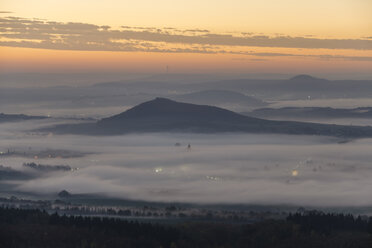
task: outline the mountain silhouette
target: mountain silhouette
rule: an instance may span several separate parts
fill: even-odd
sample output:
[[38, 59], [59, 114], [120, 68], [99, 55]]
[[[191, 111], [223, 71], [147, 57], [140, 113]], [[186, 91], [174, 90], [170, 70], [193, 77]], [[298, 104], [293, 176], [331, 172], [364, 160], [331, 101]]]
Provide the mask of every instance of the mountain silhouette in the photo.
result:
[[156, 99], [140, 104], [124, 112], [114, 116], [102, 119], [95, 123], [91, 123], [60, 125], [42, 130], [50, 132], [92, 135], [117, 135], [129, 133], [162, 132], [182, 132], [205, 133], [236, 132], [259, 133], [294, 134], [309, 135], [321, 135], [353, 138], [368, 137], [372, 137], [372, 127], [335, 125], [289, 121], [275, 121], [246, 116], [224, 109], [212, 106], [183, 103], [163, 98], [156, 98]]
[[261, 100], [251, 96], [248, 96], [239, 92], [232, 91], [226, 90], [206, 90], [204, 91], [199, 91], [185, 94], [170, 96], [170, 98], [179, 101], [198, 104], [202, 104], [218, 106], [232, 104], [240, 105], [246, 107], [260, 107], [265, 106], [268, 104]]
[[156, 98], [156, 99], [140, 104], [120, 114], [108, 118], [104, 118], [96, 123], [100, 130], [110, 130], [110, 132], [119, 133], [130, 131], [155, 131], [185, 131], [204, 132], [227, 131], [236, 129], [244, 123], [251, 121], [252, 123], [262, 121], [259, 119], [244, 116], [228, 110], [212, 106], [191, 104], [178, 102], [164, 98]]
[[323, 80], [325, 81], [325, 79], [316, 78], [312, 76], [304, 74], [299, 74], [301, 75], [297, 75], [289, 79], [289, 80], [294, 81], [308, 81]]
[[104, 124], [110, 122], [135, 120], [140, 119], [151, 119], [184, 120], [192, 121], [193, 120], [224, 121], [228, 120], [231, 121], [242, 121], [246, 117], [231, 111], [216, 107], [204, 105], [200, 105], [178, 102], [164, 98], [156, 98], [156, 99], [140, 104], [120, 114], [107, 118], [103, 119], [99, 122]]

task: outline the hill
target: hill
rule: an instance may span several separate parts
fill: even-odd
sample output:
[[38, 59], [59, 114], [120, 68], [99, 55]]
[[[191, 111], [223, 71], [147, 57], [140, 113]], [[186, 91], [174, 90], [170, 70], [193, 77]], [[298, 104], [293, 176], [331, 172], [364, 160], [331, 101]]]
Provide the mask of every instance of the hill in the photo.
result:
[[293, 134], [310, 135], [321, 135], [353, 138], [372, 137], [372, 127], [334, 125], [311, 123], [288, 121], [275, 121], [267, 120], [241, 115], [234, 112], [217, 107], [176, 102], [165, 98], [157, 98], [155, 99], [138, 105], [120, 114], [107, 118], [102, 119], [95, 123], [91, 123], [60, 125], [41, 130], [43, 131], [62, 133], [93, 135], [117, 135], [129, 133], [160, 132], [182, 132], [205, 133], [236, 132], [259, 133]]
[[246, 95], [238, 92], [226, 90], [207, 90], [203, 91], [199, 91], [191, 93], [171, 96], [170, 98], [175, 100], [185, 102], [197, 104], [211, 105], [218, 106], [233, 105], [237, 105], [247, 107], [262, 107], [268, 105], [263, 101], [251, 96]]

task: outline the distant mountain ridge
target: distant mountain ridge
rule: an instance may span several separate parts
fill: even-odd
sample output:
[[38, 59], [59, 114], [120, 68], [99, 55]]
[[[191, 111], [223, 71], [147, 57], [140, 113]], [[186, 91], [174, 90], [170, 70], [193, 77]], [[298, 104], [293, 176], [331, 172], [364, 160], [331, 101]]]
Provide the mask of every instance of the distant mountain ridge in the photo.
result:
[[247, 133], [267, 133], [286, 134], [319, 135], [332, 136], [353, 138], [372, 137], [372, 127], [334, 125], [288, 121], [275, 121], [267, 120], [241, 115], [231, 111], [217, 107], [177, 102], [164, 98], [156, 98], [156, 99], [140, 104], [124, 112], [114, 116], [102, 119], [96, 123], [86, 123], [80, 124], [60, 125], [42, 130], [47, 132], [93, 135], [117, 135], [131, 133], [162, 132], [181, 132], [204, 133], [238, 132]]
[[[103, 83], [92, 85], [53, 87], [7, 88], [1, 87], [0, 94], [0, 105], [6, 110], [5, 106], [22, 106], [26, 108], [32, 104], [43, 105], [48, 104], [48, 108], [52, 111], [62, 108], [74, 109], [78, 106], [82, 108], [101, 108], [123, 106], [129, 107], [152, 99], [157, 96], [166, 97], [178, 101], [216, 106], [240, 112], [251, 110], [250, 106], [254, 107], [247, 97], [253, 96], [267, 102], [287, 100], [321, 99], [372, 98], [372, 80], [330, 80], [298, 75], [294, 77], [285, 79], [281, 78], [277, 79], [229, 78], [223, 77], [210, 79], [190, 80], [160, 80], [156, 77], [146, 80], [137, 79]], [[222, 98], [216, 94], [208, 100], [201, 97], [209, 98], [209, 93], [224, 90], [226, 99], [222, 101], [215, 101]], [[246, 96], [242, 99], [237, 95], [229, 94], [233, 92]], [[97, 116], [101, 116], [105, 113], [97, 113]], [[235, 97], [237, 101], [231, 102]], [[256, 106], [261, 108], [265, 106]]]
[[316, 118], [368, 118], [372, 118], [372, 107], [362, 107], [350, 109], [339, 108], [323, 107], [285, 107], [283, 108], [264, 108], [256, 109], [250, 112], [243, 113], [244, 115], [257, 117], [258, 118], [276, 118], [280, 117], [285, 118], [309, 118], [307, 119]]
[[190, 93], [170, 96], [171, 99], [178, 101], [186, 102], [190, 103], [207, 105], [222, 106], [230, 104], [234, 105], [238, 105], [250, 108], [257, 107], [262, 107], [268, 105], [268, 104], [260, 99], [240, 93], [235, 91], [225, 90], [206, 90], [202, 91], [198, 91]]
[[[143, 92], [149, 90], [158, 95], [166, 96], [165, 92], [179, 92], [178, 94], [185, 94], [190, 91], [194, 92], [215, 90], [232, 91], [241, 93], [254, 95], [261, 99], [269, 99], [273, 100], [288, 99], [306, 99], [309, 95], [312, 99], [337, 98], [372, 97], [372, 80], [331, 80], [314, 77], [310, 75], [300, 74], [287, 79], [256, 79], [252, 78], [228, 79], [209, 81], [202, 81], [190, 84], [186, 82], [177, 83], [157, 81], [151, 82], [147, 81], [143, 82], [117, 83], [113, 88], [118, 89], [120, 84], [121, 89], [130, 92]], [[172, 99], [183, 101], [188, 99], [177, 99], [173, 94]], [[106, 84], [100, 84], [102, 87]]]
[[325, 79], [318, 78], [305, 74], [299, 74], [301, 75], [297, 75], [289, 79], [291, 81], [310, 81], [321, 80], [328, 81]]
[[0, 113], [0, 123], [5, 122], [13, 122], [29, 120], [42, 119], [48, 118], [49, 117], [41, 116], [30, 116], [22, 114], [8, 114]]

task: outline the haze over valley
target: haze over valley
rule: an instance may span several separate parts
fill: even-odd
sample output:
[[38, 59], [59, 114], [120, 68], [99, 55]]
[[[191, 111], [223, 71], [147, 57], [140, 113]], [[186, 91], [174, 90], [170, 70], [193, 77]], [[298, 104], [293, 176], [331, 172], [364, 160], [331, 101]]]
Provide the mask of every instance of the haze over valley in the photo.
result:
[[[98, 84], [71, 89], [69, 87], [12, 89], [13, 94], [21, 96], [31, 91], [30, 98], [19, 97], [20, 102], [25, 101], [25, 105], [9, 101], [5, 104], [17, 106], [24, 113], [34, 113], [42, 116], [1, 115], [1, 154], [3, 194], [12, 195], [52, 198], [63, 189], [73, 194], [90, 194], [123, 199], [165, 202], [281, 205], [332, 207], [370, 207], [369, 179], [372, 174], [369, 164], [372, 141], [369, 137], [369, 117], [364, 110], [340, 110], [329, 108], [312, 108], [312, 117], [307, 113], [290, 115], [282, 109], [265, 108], [281, 102], [280, 97], [260, 99], [257, 93], [260, 87], [251, 94], [238, 93], [233, 86], [227, 89], [205, 91], [196, 83], [192, 85], [200, 90], [193, 93], [163, 94], [177, 100], [181, 99], [196, 104], [214, 103], [218, 106], [231, 106], [230, 110], [238, 109], [245, 114], [267, 119], [294, 120], [307, 122], [274, 122], [248, 117], [222, 109], [177, 102], [163, 98], [152, 98], [161, 88], [161, 84], [148, 82], [143, 89], [140, 83], [137, 89], [132, 83]], [[318, 121], [331, 124], [337, 119], [350, 120], [353, 124], [321, 126], [329, 131], [311, 131]], [[243, 125], [258, 125], [246, 133], [243, 129], [225, 128], [233, 125]], [[287, 96], [286, 101], [300, 99], [306, 90], [295, 90], [293, 98]], [[61, 131], [65, 127], [76, 127], [81, 131]], [[358, 136], [348, 135], [349, 130], [360, 130]], [[92, 125], [98, 125], [100, 131], [88, 131]], [[345, 132], [331, 134], [340, 127], [344, 128]], [[50, 169], [62, 165], [69, 170]], [[329, 112], [321, 116], [317, 113], [323, 109]], [[181, 83], [178, 92], [186, 92]], [[150, 98], [148, 102], [135, 106], [139, 102]], [[93, 105], [85, 104], [86, 99], [91, 99]], [[40, 90], [44, 98], [35, 97]], [[34, 167], [24, 167], [28, 163], [35, 163]], [[127, 113], [114, 115], [134, 107]], [[295, 111], [305, 111], [309, 108], [299, 108]], [[317, 99], [306, 99], [310, 104]], [[162, 129], [156, 129], [156, 125], [163, 125]], [[83, 90], [86, 96], [78, 97]], [[50, 168], [41, 170], [37, 172], [35, 168]], [[6, 87], [2, 93], [11, 91]], [[119, 91], [131, 93], [121, 95]], [[47, 105], [49, 115], [44, 111]], [[299, 126], [303, 131], [295, 131]], [[314, 80], [306, 76], [305, 80]], [[32, 112], [27, 109], [32, 105]], [[358, 122], [362, 118], [365, 122]]]

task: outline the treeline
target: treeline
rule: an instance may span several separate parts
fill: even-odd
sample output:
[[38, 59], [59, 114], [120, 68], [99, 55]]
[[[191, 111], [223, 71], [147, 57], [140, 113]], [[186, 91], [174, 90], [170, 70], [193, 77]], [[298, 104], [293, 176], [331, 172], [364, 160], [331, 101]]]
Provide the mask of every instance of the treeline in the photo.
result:
[[44, 172], [61, 171], [71, 171], [72, 169], [70, 166], [66, 165], [49, 165], [37, 164], [33, 162], [29, 163], [23, 163], [23, 167], [28, 168], [29, 168], [40, 171]]
[[350, 230], [365, 232], [372, 234], [372, 217], [363, 217], [359, 216], [355, 217], [350, 214], [337, 213], [339, 214], [331, 213], [324, 213], [320, 211], [306, 211], [308, 212], [301, 213], [289, 214], [287, 220], [295, 223], [301, 226], [302, 231], [306, 232], [313, 231], [321, 232], [325, 234], [328, 234], [335, 230], [345, 231]]
[[165, 224], [143, 223], [111, 218], [72, 216], [53, 214], [38, 210], [25, 210], [4, 208], [0, 210], [0, 247], [31, 247], [79, 247], [83, 248], [104, 247], [139, 247], [186, 248], [190, 247], [197, 248], [217, 247], [222, 248], [236, 247], [279, 248], [310, 248], [314, 247], [321, 248], [352, 248], [356, 247], [363, 248], [372, 247], [372, 239], [370, 231], [371, 219], [354, 218], [350, 215], [338, 215], [315, 212], [291, 215], [285, 220], [277, 220], [267, 221], [246, 225], [215, 223], [195, 223]]
[[21, 171], [15, 170], [10, 167], [5, 167], [7, 166], [0, 165], [0, 180], [17, 180], [28, 179], [31, 177], [25, 173]]
[[36, 210], [6, 209], [0, 209], [0, 247], [77, 247], [170, 247], [173, 240], [177, 240], [179, 236], [178, 230], [170, 227], [147, 223], [142, 223], [111, 218], [90, 217], [58, 215], [57, 213], [51, 215], [44, 211]]

